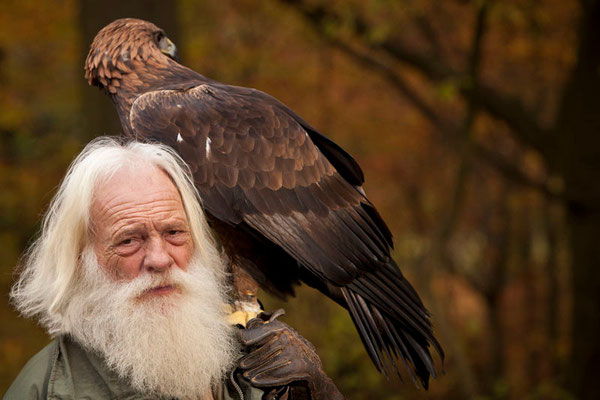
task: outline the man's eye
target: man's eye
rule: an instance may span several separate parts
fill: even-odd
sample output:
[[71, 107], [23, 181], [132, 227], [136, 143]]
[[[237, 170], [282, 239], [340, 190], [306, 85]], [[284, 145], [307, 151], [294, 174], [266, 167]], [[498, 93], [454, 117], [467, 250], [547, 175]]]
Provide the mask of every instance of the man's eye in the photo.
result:
[[165, 238], [171, 243], [175, 245], [178, 245], [186, 243], [187, 239], [187, 231], [183, 229], [171, 229], [166, 232]]
[[134, 239], [132, 238], [127, 238], [129, 239], [125, 239], [120, 242], [119, 245], [124, 246], [130, 245], [134, 243]]

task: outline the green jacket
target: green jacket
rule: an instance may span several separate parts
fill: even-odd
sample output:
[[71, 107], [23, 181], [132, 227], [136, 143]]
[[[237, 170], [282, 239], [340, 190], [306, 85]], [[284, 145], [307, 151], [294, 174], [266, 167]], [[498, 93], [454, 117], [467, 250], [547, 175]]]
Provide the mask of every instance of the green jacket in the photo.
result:
[[[38, 353], [30, 359], [4, 396], [4, 400], [50, 399], [55, 400], [96, 399], [155, 399], [153, 397], [135, 392], [131, 387], [106, 366], [102, 359], [91, 352], [85, 350], [67, 336], [59, 336]], [[262, 398], [263, 391], [252, 387], [245, 381], [237, 378], [236, 383], [237, 388], [230, 383], [220, 385], [213, 394], [215, 400], [229, 400], [240, 399], [240, 392], [243, 396], [243, 400], [258, 400]]]

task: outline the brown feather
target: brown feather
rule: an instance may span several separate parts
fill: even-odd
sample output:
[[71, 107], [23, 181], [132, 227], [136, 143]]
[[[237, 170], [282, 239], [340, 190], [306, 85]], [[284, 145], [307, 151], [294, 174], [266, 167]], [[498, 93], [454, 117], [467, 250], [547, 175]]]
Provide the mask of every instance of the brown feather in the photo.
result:
[[396, 357], [402, 358], [410, 373], [418, 377], [424, 387], [435, 372], [429, 348], [432, 343], [443, 359], [443, 353], [433, 335], [428, 314], [418, 296], [390, 257], [391, 233], [360, 187], [364, 179], [360, 167], [345, 151], [317, 131], [281, 102], [258, 90], [225, 85], [211, 80], [179, 64], [161, 52], [155, 40], [160, 29], [151, 23], [134, 19], [121, 19], [103, 28], [94, 39], [85, 63], [85, 76], [90, 84], [102, 87], [111, 94], [126, 134], [135, 137], [161, 141], [175, 148], [190, 166], [207, 215], [234, 267], [242, 267], [256, 282], [278, 294], [293, 293], [292, 285], [300, 279], [321, 291], [349, 310], [369, 354], [381, 372], [387, 367], [397, 368]]

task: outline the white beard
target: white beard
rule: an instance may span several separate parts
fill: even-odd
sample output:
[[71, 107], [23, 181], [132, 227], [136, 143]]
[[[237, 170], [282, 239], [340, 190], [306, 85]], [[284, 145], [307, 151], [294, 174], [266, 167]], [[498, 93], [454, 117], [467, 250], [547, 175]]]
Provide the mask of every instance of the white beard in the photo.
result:
[[[226, 301], [223, 288], [210, 268], [200, 265], [196, 258], [191, 261], [186, 272], [175, 266], [164, 273], [144, 273], [132, 281], [124, 282], [113, 282], [98, 264], [92, 249], [87, 249], [82, 256], [82, 276], [65, 311], [65, 333], [69, 333], [83, 346], [101, 355], [107, 363], [121, 378], [126, 379], [138, 392], [185, 399], [202, 398], [210, 394], [211, 387], [223, 380], [228, 370], [232, 369], [239, 351], [232, 327], [226, 323], [223, 309]], [[174, 285], [178, 291], [163, 295], [143, 295], [147, 290], [165, 285]]]

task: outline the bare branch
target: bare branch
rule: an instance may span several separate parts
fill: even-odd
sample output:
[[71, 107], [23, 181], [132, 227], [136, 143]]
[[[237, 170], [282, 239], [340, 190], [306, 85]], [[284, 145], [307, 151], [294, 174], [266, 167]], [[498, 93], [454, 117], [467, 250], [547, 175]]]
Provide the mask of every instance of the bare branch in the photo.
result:
[[[412, 102], [417, 109], [436, 129], [440, 134], [441, 139], [455, 146], [461, 135], [455, 123], [443, 117], [425, 100], [398, 74], [394, 68], [380, 59], [350, 45], [340, 39], [327, 37], [328, 42], [333, 46], [366, 67], [374, 70], [387, 80], [398, 93]], [[517, 184], [534, 188], [550, 198], [561, 199], [561, 194], [545, 182], [540, 182], [533, 180], [511, 162], [495, 152], [477, 143], [473, 143], [472, 148], [473, 154], [479, 161], [489, 165], [498, 170], [505, 178], [513, 181]], [[481, 87], [476, 87], [472, 94], [475, 98], [479, 100], [475, 92], [481, 91]]]
[[419, 13], [415, 18], [417, 26], [429, 43], [431, 45], [433, 53], [438, 57], [442, 52], [442, 47], [437, 34], [433, 28], [431, 24], [429, 19], [424, 16], [423, 14]]
[[[494, 117], [505, 122], [512, 130], [515, 135], [527, 145], [539, 151], [543, 152], [547, 145], [546, 140], [549, 131], [541, 126], [536, 119], [531, 117], [532, 113], [525, 106], [520, 99], [503, 93], [488, 85], [480, 84], [476, 89], [467, 81], [459, 89], [460, 94], [466, 98], [470, 98], [477, 102], [480, 107]], [[353, 20], [354, 33], [356, 38], [360, 40], [363, 45], [373, 50], [381, 51], [399, 61], [415, 69], [434, 82], [453, 80], [463, 83], [465, 74], [460, 71], [454, 69], [439, 57], [410, 47], [395, 38], [388, 38], [380, 42], [374, 43], [366, 39], [368, 33], [373, 29], [361, 16], [355, 16]], [[337, 22], [343, 21], [343, 17], [321, 5], [310, 5], [300, 0], [278, 0], [281, 2], [290, 5], [300, 12], [313, 27], [326, 37], [324, 26], [332, 21]]]
[[[472, 137], [472, 127], [477, 111], [477, 103], [471, 98], [469, 98], [467, 111], [465, 115], [461, 132], [461, 141], [460, 162], [455, 179], [454, 192], [446, 215], [434, 240], [439, 241], [436, 246], [440, 252], [444, 248], [453, 230], [459, 215], [460, 207], [463, 203], [464, 194], [472, 163], [473, 144]], [[471, 53], [468, 60], [470, 77], [473, 87], [477, 88], [479, 80], [479, 71], [481, 56], [481, 50], [488, 11], [488, 2], [484, 1], [478, 11], [476, 23], [473, 35]]]
[[[359, 63], [375, 71], [388, 81], [398, 93], [411, 101], [416, 108], [438, 131], [442, 140], [455, 146], [461, 135], [460, 130], [453, 121], [441, 115], [399, 75], [394, 67], [383, 61], [376, 55], [355, 47], [338, 38], [323, 33], [323, 21], [330, 17], [324, 7], [307, 8], [301, 1], [293, 0], [279, 0], [291, 4], [300, 10], [329, 43]], [[480, 82], [476, 86], [471, 84], [461, 89], [461, 94], [477, 104], [482, 109], [499, 119], [504, 121], [516, 132], [520, 132], [523, 143], [538, 150], [544, 147], [544, 139], [547, 132], [543, 130], [529, 117], [520, 101], [503, 95]], [[551, 199], [564, 200], [561, 192], [547, 183], [533, 180], [511, 162], [495, 152], [477, 143], [472, 143], [473, 154], [479, 161], [489, 165], [498, 170], [505, 178], [513, 181], [517, 184], [535, 188]], [[459, 75], [457, 71], [450, 70], [435, 61], [436, 59], [393, 48], [393, 52], [397, 54], [402, 53], [404, 58], [422, 67], [432, 78], [443, 79]], [[359, 19], [357, 31], [364, 32], [367, 28]]]
[[481, 162], [490, 165], [506, 179], [518, 185], [532, 188], [538, 191], [551, 200], [564, 201], [564, 197], [561, 191], [551, 185], [546, 181], [535, 180], [526, 174], [511, 161], [502, 156], [497, 152], [491, 150], [480, 144], [474, 143], [473, 148], [474, 156]]
[[462, 88], [461, 93], [470, 95], [474, 100], [478, 102], [480, 107], [496, 118], [505, 122], [518, 137], [522, 143], [538, 151], [544, 153], [548, 146], [547, 139], [551, 134], [550, 130], [541, 127], [531, 116], [531, 114], [519, 99], [502, 94], [495, 89], [487, 85], [481, 85], [476, 88]]
[[441, 116], [413, 89], [410, 86], [404, 79], [396, 73], [394, 68], [391, 67], [377, 58], [371, 56], [354, 48], [348, 44], [340, 40], [331, 38], [329, 42], [334, 46], [346, 54], [367, 67], [375, 70], [391, 83], [393, 88], [399, 92], [399, 94], [411, 101], [413, 104], [425, 118], [431, 122], [434, 126], [442, 131], [450, 124], [443, 120]]

